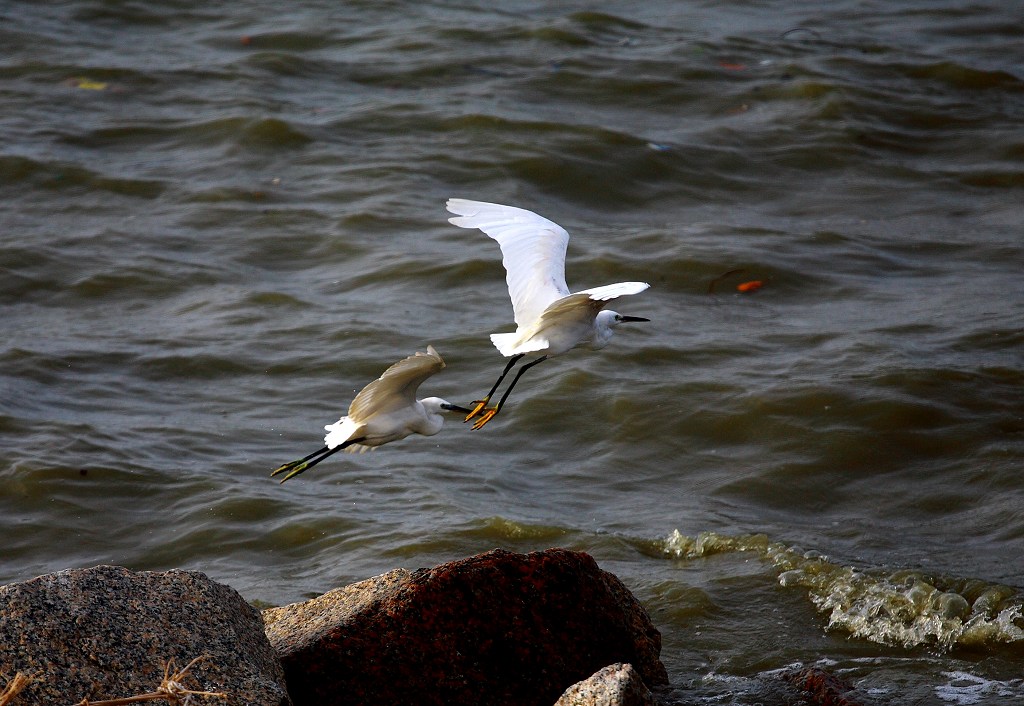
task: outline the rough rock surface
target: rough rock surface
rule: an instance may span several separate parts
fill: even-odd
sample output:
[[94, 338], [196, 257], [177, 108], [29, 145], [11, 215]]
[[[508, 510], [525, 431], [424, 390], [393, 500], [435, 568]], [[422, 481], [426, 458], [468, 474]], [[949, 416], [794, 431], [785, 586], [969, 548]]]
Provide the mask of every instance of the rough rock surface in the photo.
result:
[[590, 555], [560, 548], [525, 555], [499, 550], [415, 572], [398, 570], [328, 593], [307, 602], [264, 611], [267, 633], [283, 662], [292, 698], [297, 706], [329, 706], [335, 704], [409, 704], [551, 706], [568, 686], [615, 662], [630, 662], [648, 685], [667, 683], [667, 674], [659, 658], [661, 637], [643, 608], [616, 577], [600, 569]]
[[809, 667], [797, 670], [788, 670], [782, 674], [782, 678], [798, 690], [806, 703], [812, 706], [860, 706], [861, 702], [856, 698], [853, 686], [825, 670], [815, 667]]
[[154, 692], [164, 676], [164, 663], [171, 658], [179, 670], [201, 654], [210, 657], [193, 666], [181, 683], [188, 689], [224, 692], [229, 698], [210, 702], [219, 704], [283, 706], [289, 704], [282, 668], [266, 638], [260, 614], [229, 587], [213, 582], [202, 573], [190, 571], [134, 572], [121, 567], [103, 566], [48, 574], [26, 582], [0, 586], [0, 673], [11, 679], [18, 671], [37, 677], [13, 702], [18, 706], [73, 704], [84, 698], [97, 701]]
[[571, 686], [563, 693], [554, 706], [657, 706], [657, 701], [630, 664], [616, 663], [600, 670], [590, 677]]

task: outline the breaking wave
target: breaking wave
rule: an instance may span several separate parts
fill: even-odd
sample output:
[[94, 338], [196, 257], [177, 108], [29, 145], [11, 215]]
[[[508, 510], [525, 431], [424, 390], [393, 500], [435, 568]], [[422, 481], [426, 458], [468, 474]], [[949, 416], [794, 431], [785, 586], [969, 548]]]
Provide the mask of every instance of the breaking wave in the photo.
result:
[[1024, 597], [1017, 589], [980, 580], [928, 575], [912, 570], [889, 572], [859, 569], [834, 563], [819, 552], [803, 550], [770, 540], [763, 534], [730, 536], [705, 531], [694, 537], [685, 536], [676, 530], [664, 540], [663, 552], [677, 558], [692, 559], [732, 552], [753, 552], [777, 570], [779, 583], [786, 587], [806, 589], [810, 600], [828, 620], [827, 629], [845, 631], [852, 636], [879, 643], [904, 647], [929, 646], [947, 649], [957, 646], [978, 646], [995, 643], [1015, 643], [1024, 641]]

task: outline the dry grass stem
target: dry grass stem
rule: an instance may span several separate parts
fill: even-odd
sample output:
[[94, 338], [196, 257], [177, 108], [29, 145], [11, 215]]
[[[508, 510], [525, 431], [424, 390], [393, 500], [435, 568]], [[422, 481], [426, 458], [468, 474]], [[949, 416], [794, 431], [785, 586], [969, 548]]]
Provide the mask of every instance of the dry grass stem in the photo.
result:
[[15, 676], [0, 693], [0, 706], [6, 706], [34, 679], [18, 671]]
[[227, 695], [221, 692], [199, 691], [186, 688], [181, 683], [193, 666], [200, 661], [208, 657], [204, 655], [194, 659], [179, 671], [173, 673], [174, 665], [173, 658], [165, 664], [164, 677], [157, 691], [133, 696], [108, 700], [92, 701], [84, 698], [74, 706], [118, 706], [156, 700], [164, 700], [175, 706], [189, 706], [192, 702], [193, 697], [205, 697], [226, 699]]

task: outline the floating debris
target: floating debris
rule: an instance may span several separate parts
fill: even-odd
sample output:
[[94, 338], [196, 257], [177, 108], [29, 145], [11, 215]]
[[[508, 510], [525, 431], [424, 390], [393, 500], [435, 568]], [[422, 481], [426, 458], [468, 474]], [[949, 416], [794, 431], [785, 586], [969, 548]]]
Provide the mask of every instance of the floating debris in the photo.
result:
[[101, 91], [107, 90], [109, 86], [108, 82], [97, 81], [83, 77], [76, 77], [68, 80], [68, 84], [74, 87], [82, 90]]
[[714, 294], [716, 285], [722, 281], [732, 276], [746, 272], [746, 268], [739, 268], [737, 269], [733, 269], [726, 272], [713, 279], [709, 284], [708, 290], [708, 294]]

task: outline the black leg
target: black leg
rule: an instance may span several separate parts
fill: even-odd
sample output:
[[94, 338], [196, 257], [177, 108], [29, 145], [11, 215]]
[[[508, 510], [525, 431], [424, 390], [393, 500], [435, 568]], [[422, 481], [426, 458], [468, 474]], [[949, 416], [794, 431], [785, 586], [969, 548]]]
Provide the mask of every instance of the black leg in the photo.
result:
[[503, 371], [486, 396], [486, 400], [492, 396], [508, 373], [511, 369], [519, 360], [523, 358], [525, 354], [516, 354], [510, 358]]
[[483, 412], [490, 399], [508, 373], [517, 362], [523, 358], [525, 354], [516, 354], [510, 358], [503, 371], [485, 397], [480, 400], [474, 400], [475, 407], [465, 417], [464, 422], [468, 422], [482, 412]]
[[295, 461], [283, 465], [271, 473], [272, 477], [280, 473], [287, 471], [287, 475], [280, 481], [282, 483], [310, 469], [335, 453], [360, 442], [365, 440], [365, 436], [348, 440], [342, 444], [331, 449], [325, 446], [315, 452]]
[[292, 468], [313, 458], [330, 450], [326, 445], [316, 451], [298, 460], [290, 462], [279, 467], [270, 474], [272, 477]]
[[507, 389], [500, 399], [495, 409], [496, 414], [502, 407], [513, 388], [525, 372], [531, 368], [546, 360], [548, 356], [543, 356], [521, 367]]

